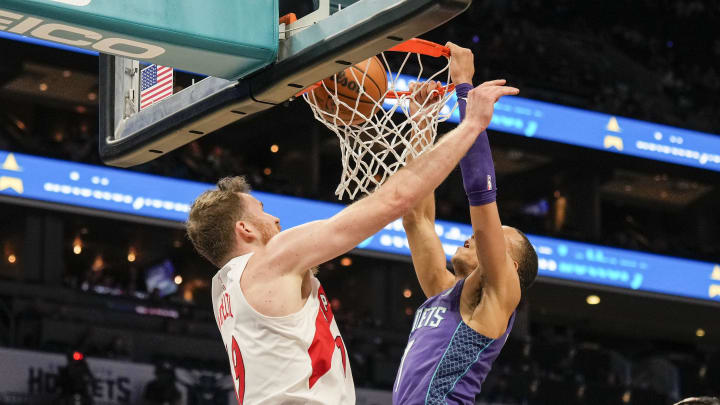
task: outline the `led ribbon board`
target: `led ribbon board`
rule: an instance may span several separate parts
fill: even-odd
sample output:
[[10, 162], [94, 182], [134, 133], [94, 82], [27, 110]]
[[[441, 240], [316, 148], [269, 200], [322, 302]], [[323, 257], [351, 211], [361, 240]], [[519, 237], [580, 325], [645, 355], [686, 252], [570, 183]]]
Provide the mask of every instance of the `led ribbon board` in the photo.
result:
[[[185, 222], [192, 202], [201, 192], [214, 187], [210, 184], [162, 177], [128, 171], [0, 151], [0, 196], [42, 201], [73, 207], [80, 207], [178, 222]], [[720, 302], [720, 266], [716, 264], [581, 243], [528, 234], [538, 253], [540, 276], [639, 291], [643, 291]], [[264, 203], [268, 212], [280, 218], [284, 229], [314, 220], [328, 218], [341, 210], [344, 205], [260, 192], [252, 193]], [[401, 220], [397, 220], [360, 244], [359, 249], [409, 256], [410, 252]], [[436, 230], [448, 259], [473, 231], [469, 225], [437, 220]]]
[[[507, 96], [498, 102], [489, 128], [498, 131], [594, 149], [720, 172], [720, 136], [622, 117], [616, 116], [518, 97]], [[0, 31], [0, 38], [22, 41], [34, 44], [59, 48], [64, 50], [97, 54], [96, 52], [7, 32]], [[398, 82], [398, 90], [407, 90], [407, 84], [416, 78], [402, 74]], [[459, 114], [456, 110], [448, 121], [459, 124]], [[4, 21], [0, 10], [0, 30], [8, 29]], [[447, 112], [456, 101], [454, 95], [449, 102]], [[393, 104], [385, 102], [384, 107], [388, 110]]]
[[[648, 122], [518, 97], [505, 96], [495, 106], [495, 110], [489, 129], [498, 131], [605, 151], [720, 172], [720, 136]], [[416, 81], [415, 77], [401, 75], [397, 83], [398, 90], [407, 90], [407, 84], [411, 81]], [[449, 122], [460, 123], [459, 113], [456, 109], [448, 120]], [[455, 95], [449, 100], [445, 112], [455, 105], [457, 99]], [[393, 104], [386, 102], [384, 106], [388, 110]]]
[[275, 61], [277, 53], [279, 36], [277, 19], [278, 11], [277, 1], [239, 1], [233, 0], [183, 1], [181, 8], [176, 0], [3, 0], [0, 4], [0, 30], [32, 38], [97, 52], [126, 57], [227, 79], [235, 79], [253, 72]]

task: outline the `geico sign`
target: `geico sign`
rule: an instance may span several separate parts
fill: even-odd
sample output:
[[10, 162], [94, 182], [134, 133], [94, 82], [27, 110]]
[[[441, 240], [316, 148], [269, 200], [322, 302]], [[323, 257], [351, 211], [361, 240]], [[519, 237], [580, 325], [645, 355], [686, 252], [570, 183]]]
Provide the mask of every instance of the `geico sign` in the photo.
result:
[[[69, 25], [58, 23], [44, 23], [44, 20], [32, 17], [28, 17], [0, 9], [0, 30], [65, 44], [78, 47], [92, 48], [103, 53], [117, 55], [131, 58], [149, 60], [165, 53], [165, 49], [159, 46], [140, 42], [124, 38], [105, 38], [99, 33], [89, 30]], [[64, 2], [71, 2], [79, 4], [85, 2], [80, 0], [69, 0]]]

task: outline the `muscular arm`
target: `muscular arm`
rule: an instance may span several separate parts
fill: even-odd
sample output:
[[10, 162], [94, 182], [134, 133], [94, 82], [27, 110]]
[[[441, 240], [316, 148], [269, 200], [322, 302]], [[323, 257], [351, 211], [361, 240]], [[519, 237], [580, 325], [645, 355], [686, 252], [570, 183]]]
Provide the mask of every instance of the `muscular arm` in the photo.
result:
[[413, 265], [421, 287], [426, 297], [431, 297], [451, 287], [455, 281], [455, 277], [446, 269], [446, 257], [440, 240], [435, 231], [435, 201], [434, 194], [430, 193], [415, 207], [403, 217], [403, 225], [408, 239]]
[[[410, 248], [413, 267], [424, 294], [428, 297], [434, 296], [451, 287], [455, 281], [455, 277], [446, 269], [446, 257], [440, 240], [435, 231], [435, 203], [434, 192], [431, 192], [403, 216], [403, 224]], [[433, 80], [424, 84], [410, 83], [410, 89], [415, 95], [414, 100], [410, 100], [410, 112], [412, 116], [419, 115], [418, 112], [428, 103], [438, 102], [441, 98], [437, 97], [433, 100], [432, 89], [436, 88], [436, 84]], [[414, 119], [419, 124], [414, 135], [416, 139], [415, 151], [420, 152], [425, 144], [431, 142], [431, 136], [426, 130], [427, 121], [423, 118]], [[413, 159], [408, 155], [408, 162]]]
[[430, 193], [444, 180], [473, 143], [478, 133], [488, 125], [491, 119], [495, 102], [503, 95], [518, 94], [518, 89], [502, 86], [490, 86], [471, 91], [468, 96], [467, 119], [444, 137], [436, 146], [394, 174], [371, 195], [349, 206], [329, 219], [308, 223], [280, 233], [267, 242], [264, 264], [269, 271], [284, 273], [291, 272], [299, 274], [311, 267], [323, 263], [348, 251], [395, 219], [403, 215]]
[[480, 280], [480, 277], [467, 277], [469, 285], [479, 288], [482, 281], [483, 295], [492, 300], [494, 304], [509, 315], [515, 308], [520, 300], [520, 283], [513, 260], [507, 253], [506, 242], [496, 203], [492, 202], [484, 205], [470, 207], [470, 213], [478, 259], [484, 270], [483, 275], [484, 280]]
[[[484, 131], [478, 137], [461, 163], [464, 184], [470, 205], [470, 213], [477, 256], [483, 273], [473, 272], [466, 280], [467, 291], [462, 291], [466, 297], [477, 297], [477, 292], [482, 291], [482, 302], [474, 310], [474, 315], [481, 315], [483, 326], [493, 335], [504, 332], [510, 315], [520, 301], [520, 285], [514, 262], [507, 252], [506, 242], [495, 199], [495, 175], [487, 135]], [[460, 103], [461, 116], [464, 116], [464, 101]]]
[[450, 132], [432, 149], [393, 175], [371, 195], [349, 206], [329, 219], [311, 222], [282, 232], [271, 239], [267, 246], [267, 266], [280, 272], [304, 272], [309, 268], [323, 263], [348, 251], [392, 221], [401, 216], [439, 185], [454, 167], [472, 143], [480, 128], [476, 121], [459, 126]]

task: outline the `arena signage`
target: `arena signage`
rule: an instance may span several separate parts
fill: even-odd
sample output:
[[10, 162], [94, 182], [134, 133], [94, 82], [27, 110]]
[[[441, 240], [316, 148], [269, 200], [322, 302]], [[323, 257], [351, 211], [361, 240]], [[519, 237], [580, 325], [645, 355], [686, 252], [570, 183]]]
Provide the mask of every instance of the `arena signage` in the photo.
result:
[[40, 39], [88, 49], [93, 49], [99, 52], [137, 59], [150, 60], [159, 56], [166, 52], [165, 48], [155, 45], [132, 40], [127, 38], [105, 38], [100, 33], [75, 26], [57, 23], [48, 23], [41, 19], [10, 12], [0, 9], [0, 29], [22, 35], [28, 35]]
[[277, 3], [272, 2], [254, 8], [252, 13], [246, 12], [253, 4], [231, 0], [217, 0], [197, 5], [190, 2], [179, 8], [176, 0], [133, 0], [111, 1], [71, 0], [3, 0], [0, 7], [0, 31], [90, 51], [120, 56], [227, 79], [234, 79], [257, 70], [275, 61], [278, 45]]
[[[714, 171], [720, 171], [720, 136], [644, 121], [601, 113], [518, 97], [504, 97], [496, 106], [489, 129], [527, 137], [531, 137], [593, 149]], [[398, 90], [406, 90], [407, 84], [416, 78], [401, 74], [397, 82]], [[456, 103], [454, 94], [443, 111], [448, 114]], [[459, 124], [459, 112], [455, 109], [448, 121]], [[388, 109], [393, 105], [386, 102], [384, 107]]]
[[[173, 226], [180, 226], [186, 220], [192, 200], [213, 185], [139, 173], [125, 170], [96, 166], [0, 151], [0, 198], [23, 204], [47, 204], [50, 208], [71, 209], [89, 209], [99, 215], [121, 215], [130, 220], [145, 218], [164, 221]], [[548, 278], [617, 288], [630, 291], [642, 291], [716, 302], [720, 302], [720, 264], [657, 255], [533, 235], [528, 235], [539, 256], [539, 275]], [[283, 227], [287, 228], [318, 219], [328, 218], [340, 211], [344, 205], [260, 192], [253, 192], [263, 202], [268, 212], [280, 218]], [[406, 256], [410, 253], [407, 239], [401, 221], [397, 220], [360, 244], [357, 249]], [[436, 230], [448, 259], [472, 232], [470, 225], [438, 220]], [[682, 268], [682, 277], [678, 277], [678, 270]]]
[[[60, 370], [67, 365], [67, 359], [61, 354], [16, 349], [0, 348], [0, 357], [3, 361], [0, 370], [0, 404], [56, 404], [61, 402], [58, 398], [61, 391], [59, 375]], [[91, 357], [87, 358], [88, 368], [94, 377], [89, 390], [94, 404], [109, 405], [128, 405], [146, 403], [144, 395], [149, 383], [157, 379], [153, 366], [145, 363], [135, 363]], [[198, 404], [196, 398], [214, 398], [212, 404], [232, 404], [237, 402], [233, 389], [232, 377], [227, 373], [195, 369], [175, 368], [176, 381], [175, 386], [181, 394], [181, 399], [173, 403], [177, 405], [187, 405]], [[391, 393], [386, 391], [356, 388], [357, 404], [374, 405], [391, 403]]]

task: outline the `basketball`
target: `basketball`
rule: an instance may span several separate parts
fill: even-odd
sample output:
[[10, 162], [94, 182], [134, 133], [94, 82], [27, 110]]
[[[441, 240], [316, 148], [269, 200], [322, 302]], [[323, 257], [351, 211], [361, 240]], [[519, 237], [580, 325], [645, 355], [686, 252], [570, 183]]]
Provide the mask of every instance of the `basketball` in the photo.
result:
[[[324, 84], [313, 90], [312, 97], [319, 108], [328, 113], [339, 117], [346, 125], [357, 124], [361, 123], [379, 111], [380, 107], [377, 103], [382, 104], [382, 99], [387, 89], [387, 73], [378, 57], [372, 57], [356, 65], [351, 66], [334, 76], [323, 80]], [[337, 84], [337, 96], [341, 103], [337, 106], [332, 96], [336, 93], [335, 85]], [[353, 110], [358, 111], [353, 118]]]

